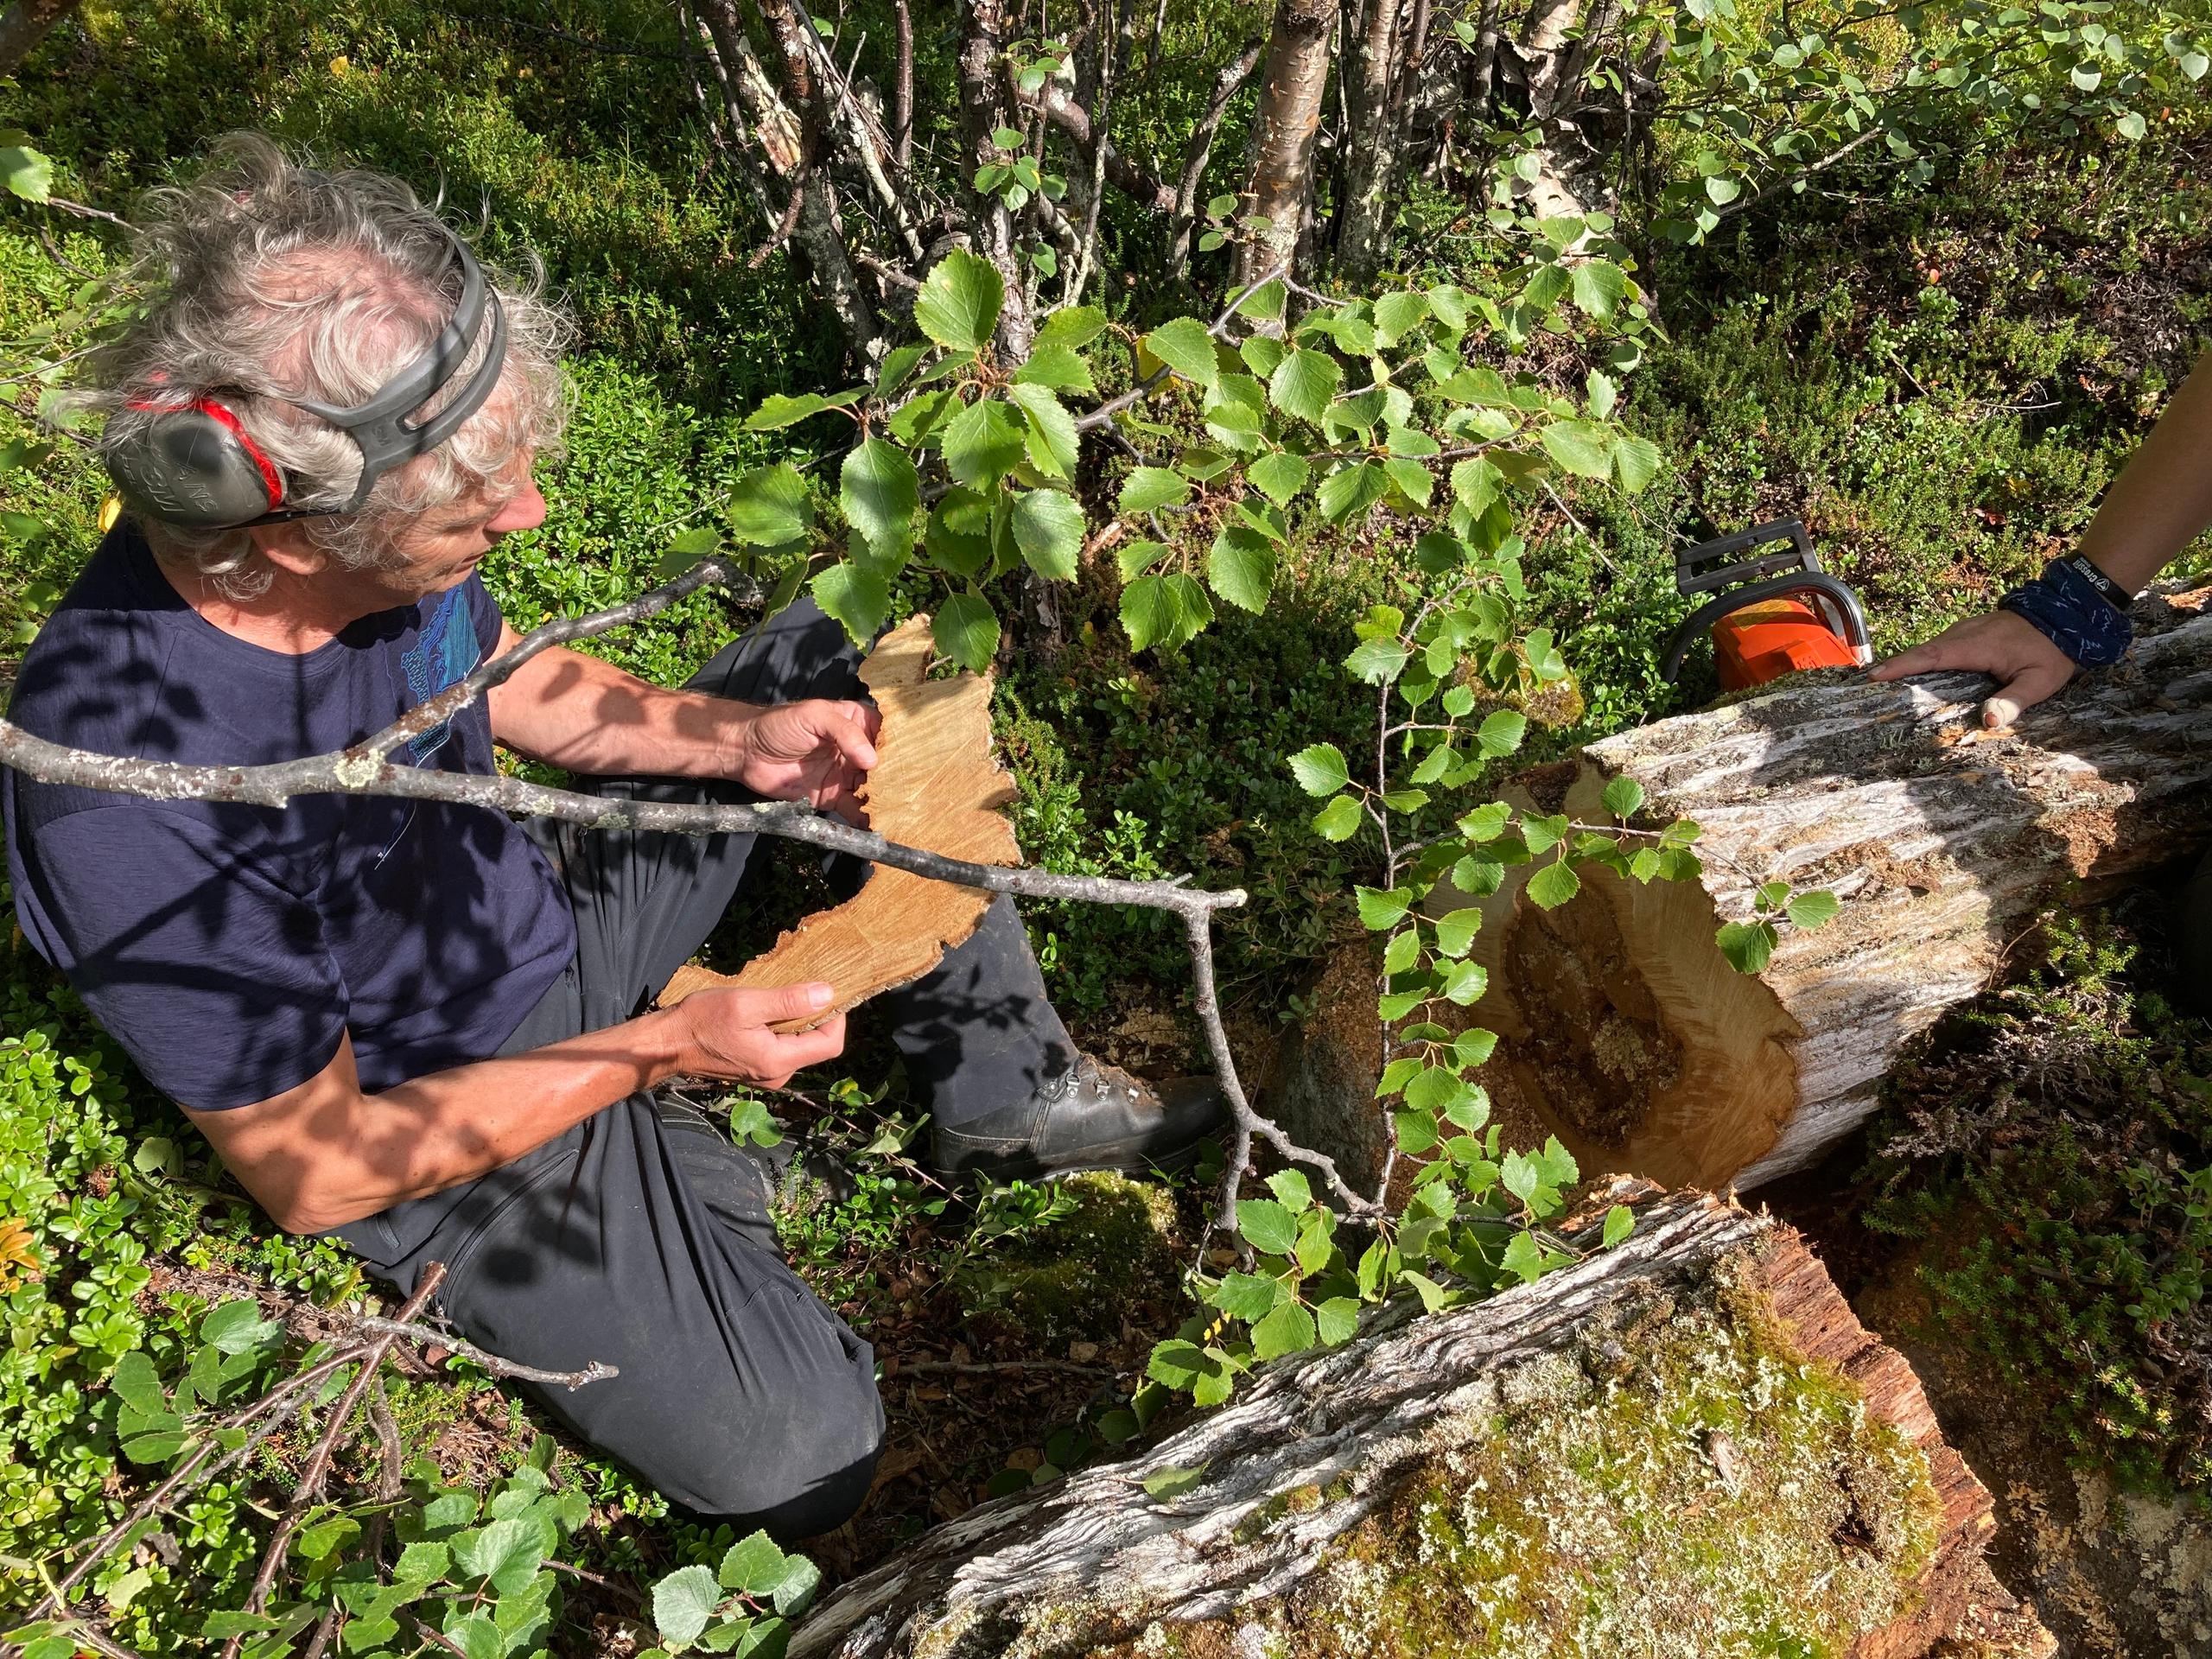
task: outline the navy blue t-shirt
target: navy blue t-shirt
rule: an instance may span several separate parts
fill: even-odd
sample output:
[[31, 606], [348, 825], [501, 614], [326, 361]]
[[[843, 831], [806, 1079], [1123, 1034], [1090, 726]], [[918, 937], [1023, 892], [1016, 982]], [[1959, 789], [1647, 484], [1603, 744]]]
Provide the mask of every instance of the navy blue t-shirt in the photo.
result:
[[[573, 957], [575, 931], [566, 896], [537, 846], [504, 814], [478, 807], [362, 797], [302, 795], [284, 808], [143, 798], [41, 783], [0, 768], [10, 874], [22, 930], [160, 1089], [194, 1109], [233, 1109], [284, 1091], [321, 1071], [350, 1029], [363, 1088], [370, 1091], [495, 1053]], [[359, 620], [335, 639], [302, 656], [270, 651], [226, 634], [197, 614], [169, 583], [127, 519], [106, 537], [23, 659], [9, 715], [35, 735], [102, 753], [196, 764], [270, 763], [357, 743], [465, 675], [497, 645], [498, 607], [475, 575], [447, 593]], [[488, 710], [483, 700], [394, 753], [393, 760], [452, 772], [491, 773], [494, 758]]]

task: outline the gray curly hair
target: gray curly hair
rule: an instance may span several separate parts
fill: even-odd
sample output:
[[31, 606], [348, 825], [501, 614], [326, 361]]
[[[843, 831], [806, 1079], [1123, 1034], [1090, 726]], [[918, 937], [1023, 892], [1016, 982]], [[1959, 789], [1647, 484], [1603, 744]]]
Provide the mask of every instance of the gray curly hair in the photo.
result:
[[[283, 401], [296, 396], [346, 406], [363, 401], [432, 343], [457, 304], [461, 276], [450, 255], [454, 233], [401, 180], [365, 168], [324, 173], [289, 157], [265, 137], [240, 133], [224, 139], [197, 180], [153, 193], [140, 210], [137, 255], [127, 277], [150, 295], [149, 306], [120, 335], [89, 357], [73, 403], [106, 414], [103, 450], [153, 417], [143, 405], [218, 396], [285, 476], [287, 505], [332, 507], [350, 501], [362, 469], [361, 452], [349, 435]], [[378, 480], [360, 512], [299, 521], [314, 544], [348, 569], [376, 569], [398, 562], [393, 536], [400, 522], [479, 493], [527, 455], [556, 451], [569, 402], [559, 361], [572, 329], [564, 314], [542, 296], [543, 273], [535, 264], [520, 282], [486, 271], [508, 321], [505, 366], [494, 393], [448, 442]], [[190, 568], [233, 600], [264, 591], [273, 575], [245, 529], [200, 531], [149, 521], [143, 527], [157, 555]], [[467, 385], [490, 339], [483, 329], [461, 368], [417, 416], [426, 416]]]

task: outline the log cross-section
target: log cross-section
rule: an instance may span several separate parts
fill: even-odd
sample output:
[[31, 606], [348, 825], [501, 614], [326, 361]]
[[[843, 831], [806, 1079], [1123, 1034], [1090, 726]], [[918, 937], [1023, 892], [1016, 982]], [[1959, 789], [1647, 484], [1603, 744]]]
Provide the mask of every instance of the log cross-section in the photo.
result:
[[[1522, 802], [1603, 827], [1602, 790], [1617, 775], [1636, 779], [1648, 800], [1640, 824], [1694, 820], [1704, 873], [1697, 881], [1634, 883], [1591, 868], [1577, 898], [1548, 913], [1526, 902], [1523, 865], [1487, 900], [1475, 956], [1491, 971], [1490, 992], [1471, 1012], [1503, 1039], [1483, 1079], [1507, 1113], [1555, 1130], [1586, 1167], [1629, 1171], [1671, 1185], [1745, 1188], [1809, 1165], [1870, 1114], [1900, 1047], [1950, 1007], [1980, 992], [2041, 908], [2065, 898], [2108, 894], [2120, 881], [2194, 855], [2212, 840], [2212, 617], [2202, 613], [2212, 590], [2146, 599], [2138, 608], [2139, 643], [2119, 668], [2087, 677], [2002, 733], [1982, 732], [1977, 717], [1987, 680], [1955, 673], [1879, 685], [1847, 670], [1622, 733], [1519, 782]], [[1737, 973], [1714, 943], [1719, 924], [1751, 919], [1757, 887], [1774, 879], [1836, 893], [1842, 912], [1817, 931], [1783, 928], [1770, 962], [1757, 976]]]

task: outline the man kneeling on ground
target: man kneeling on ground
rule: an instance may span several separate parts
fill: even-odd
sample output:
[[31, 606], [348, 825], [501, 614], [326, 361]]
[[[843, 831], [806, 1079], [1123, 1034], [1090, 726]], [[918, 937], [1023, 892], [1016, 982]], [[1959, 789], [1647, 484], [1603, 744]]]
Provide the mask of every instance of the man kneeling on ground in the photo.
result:
[[[867, 1493], [884, 1428], [869, 1350], [785, 1268], [770, 1221], [770, 1174], [709, 1120], [653, 1091], [677, 1075], [772, 1086], [842, 1052], [842, 1016], [793, 1035], [772, 1028], [823, 1007], [829, 987], [709, 990], [660, 1011], [655, 995], [714, 928], [744, 874], [753, 840], [519, 825], [490, 809], [378, 798], [302, 796], [283, 809], [109, 795], [2, 773], [10, 878], [22, 928], [282, 1228], [334, 1236], [403, 1293], [442, 1261], [442, 1306], [461, 1332], [510, 1358], [554, 1370], [607, 1361], [617, 1379], [539, 1397], [552, 1414], [690, 1510], [802, 1537], [841, 1523]], [[545, 517], [531, 466], [557, 442], [564, 410], [559, 315], [527, 287], [502, 285], [406, 187], [382, 175], [300, 168], [260, 139], [237, 139], [208, 176], [151, 203], [141, 270], [151, 308], [93, 363], [86, 398], [108, 416], [100, 447], [129, 509], [23, 660], [10, 716], [36, 735], [103, 753], [203, 765], [272, 762], [359, 742], [515, 641], [477, 570], [497, 542]], [[491, 773], [496, 744], [594, 779], [601, 793], [686, 802], [787, 799], [851, 814], [876, 725], [841, 628], [805, 602], [721, 652], [683, 690], [657, 689], [587, 655], [553, 649], [394, 758], [445, 772]], [[1030, 1176], [1173, 1160], [1214, 1125], [1221, 1103], [1206, 1082], [1146, 1087], [1077, 1053], [1050, 1005], [1015, 911], [1001, 896], [971, 940], [887, 1001], [908, 1070], [931, 1114], [939, 1168]]]

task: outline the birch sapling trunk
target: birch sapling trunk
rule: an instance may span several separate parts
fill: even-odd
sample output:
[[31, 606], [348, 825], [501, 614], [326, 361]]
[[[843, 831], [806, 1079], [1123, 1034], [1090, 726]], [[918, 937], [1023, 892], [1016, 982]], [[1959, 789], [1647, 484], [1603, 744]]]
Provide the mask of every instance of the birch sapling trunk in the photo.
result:
[[1267, 54], [1255, 130], [1252, 170], [1241, 210], [1243, 216], [1265, 220], [1267, 229], [1240, 245], [1235, 281], [1244, 287], [1279, 264], [1292, 270], [1303, 215], [1313, 192], [1313, 158], [1332, 65], [1331, 36], [1338, 10], [1333, 0], [1278, 0]]

